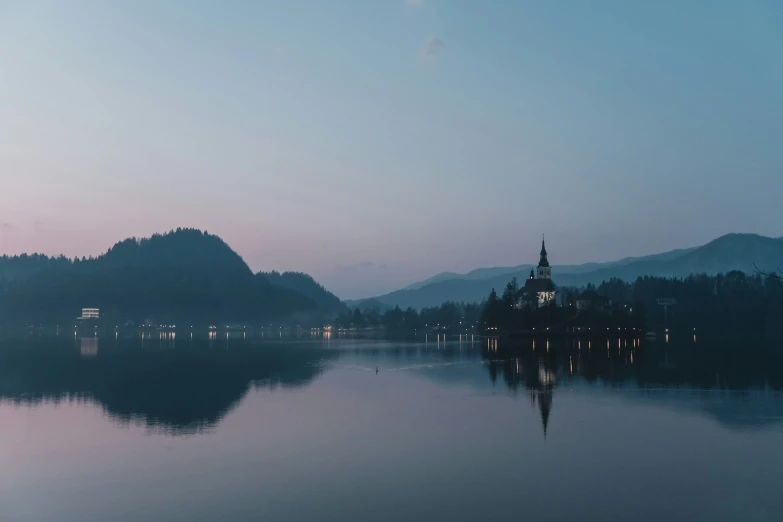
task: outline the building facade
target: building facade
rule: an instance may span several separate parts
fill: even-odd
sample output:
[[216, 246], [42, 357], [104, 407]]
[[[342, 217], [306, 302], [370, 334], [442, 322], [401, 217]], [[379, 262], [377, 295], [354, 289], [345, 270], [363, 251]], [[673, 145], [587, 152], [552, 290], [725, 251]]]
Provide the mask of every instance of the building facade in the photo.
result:
[[76, 319], [83, 320], [96, 320], [100, 318], [100, 310], [97, 308], [82, 308], [82, 315]]
[[542, 244], [539, 262], [535, 270], [531, 270], [529, 277], [520, 291], [519, 297], [517, 301], [517, 308], [538, 308], [546, 306], [557, 305], [558, 301], [558, 294], [557, 289], [551, 278], [551, 267], [549, 263], [544, 239], [542, 237]]

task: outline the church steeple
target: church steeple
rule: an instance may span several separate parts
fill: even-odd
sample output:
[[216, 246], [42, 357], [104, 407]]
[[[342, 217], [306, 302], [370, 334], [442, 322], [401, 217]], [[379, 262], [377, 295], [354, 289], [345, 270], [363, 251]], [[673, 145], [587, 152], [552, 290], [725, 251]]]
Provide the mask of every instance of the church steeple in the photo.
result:
[[541, 267], [549, 267], [549, 263], [547, 257], [547, 251], [546, 251], [544, 238], [542, 235], [542, 246], [540, 254], [540, 260], [538, 266]]
[[551, 279], [551, 268], [547, 258], [547, 252], [545, 246], [545, 242], [542, 234], [542, 246], [540, 254], [540, 260], [537, 269], [537, 279]]

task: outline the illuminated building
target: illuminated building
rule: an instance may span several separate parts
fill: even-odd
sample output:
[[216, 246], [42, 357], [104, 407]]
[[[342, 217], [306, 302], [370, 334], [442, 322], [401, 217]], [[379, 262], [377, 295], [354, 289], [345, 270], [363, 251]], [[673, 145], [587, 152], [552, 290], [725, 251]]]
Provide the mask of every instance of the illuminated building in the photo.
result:
[[100, 313], [99, 308], [82, 308], [82, 315], [77, 319], [84, 320], [95, 319], [99, 319]]
[[559, 297], [556, 287], [551, 278], [551, 267], [548, 260], [544, 241], [542, 237], [542, 244], [539, 263], [535, 270], [531, 270], [529, 278], [525, 282], [524, 287], [520, 290], [520, 294], [516, 304], [516, 308], [538, 308], [552, 304], [556, 304]]

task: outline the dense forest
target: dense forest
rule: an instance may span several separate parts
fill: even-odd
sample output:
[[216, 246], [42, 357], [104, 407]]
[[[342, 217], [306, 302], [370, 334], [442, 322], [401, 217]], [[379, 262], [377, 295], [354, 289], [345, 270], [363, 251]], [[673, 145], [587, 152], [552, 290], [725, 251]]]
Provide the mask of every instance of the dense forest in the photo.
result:
[[447, 302], [439, 306], [424, 308], [418, 311], [410, 307], [404, 310], [398, 307], [381, 312], [378, 308], [355, 308], [351, 310], [347, 310], [336, 319], [336, 326], [343, 328], [363, 328], [382, 327], [391, 332], [400, 333], [408, 333], [429, 330], [472, 331], [478, 332], [479, 319], [483, 305], [475, 303], [470, 304], [462, 303]]
[[[738, 270], [713, 276], [701, 274], [680, 278], [640, 277], [631, 283], [614, 278], [595, 286], [589, 285], [580, 289], [560, 287], [564, 306], [517, 310], [513, 306], [519, 296], [515, 280], [510, 281], [500, 296], [493, 290], [483, 304], [481, 322], [484, 327], [504, 329], [524, 329], [542, 325], [580, 324], [638, 326], [644, 325], [650, 329], [694, 330], [719, 332], [736, 331], [752, 331], [777, 336], [783, 323], [783, 282], [777, 274], [766, 275], [760, 274], [748, 275]], [[588, 295], [598, 295], [603, 306], [577, 312], [576, 302]], [[676, 304], [665, 308], [657, 303], [660, 298], [676, 299]]]
[[[705, 275], [694, 275], [684, 278], [669, 278], [641, 277], [631, 284], [615, 279], [603, 283], [596, 288], [597, 292], [617, 302], [635, 302], [642, 307], [648, 322], [653, 326], [678, 329], [701, 328], [720, 330], [735, 330], [739, 329], [773, 333], [783, 326], [783, 281], [775, 275], [769, 276], [758, 274], [749, 275], [739, 271], [733, 271], [713, 276]], [[668, 307], [668, 313], [656, 302], [658, 298], [675, 298], [678, 304]]]
[[336, 313], [343, 312], [346, 308], [342, 301], [335, 295], [327, 290], [310, 276], [300, 272], [286, 272], [280, 273], [276, 271], [270, 272], [259, 272], [256, 276], [267, 280], [270, 284], [288, 289], [298, 293], [312, 300], [320, 309]]
[[294, 315], [319, 321], [337, 314], [336, 298], [303, 274], [288, 274], [273, 276], [253, 273], [243, 259], [218, 237], [195, 229], [179, 229], [141, 239], [132, 238], [119, 242], [102, 255], [95, 258], [72, 259], [35, 255], [0, 258], [0, 322], [58, 323], [73, 321], [83, 307], [99, 307], [103, 318], [121, 323], [126, 321], [141, 322], [147, 319], [164, 322], [183, 320], [191, 322], [256, 322], [281, 319]]
[[[783, 280], [776, 275], [750, 275], [737, 271], [714, 276], [694, 275], [683, 278], [641, 277], [631, 283], [613, 278], [597, 286], [590, 284], [583, 288], [561, 287], [557, 290], [562, 296], [561, 306], [515, 308], [521, 294], [515, 279], [510, 280], [500, 295], [493, 289], [488, 297], [480, 303], [447, 302], [440, 306], [421, 308], [382, 307], [380, 302], [364, 301], [361, 306], [343, 310], [334, 323], [340, 328], [365, 328], [382, 327], [398, 333], [429, 330], [468, 331], [483, 332], [532, 330], [538, 327], [565, 330], [581, 327], [597, 328], [660, 329], [668, 328], [673, 331], [711, 331], [715, 332], [740, 331], [772, 335], [783, 326]], [[666, 310], [656, 302], [660, 298], [674, 298], [677, 303]], [[580, 307], [578, 301], [594, 303], [586, 307]]]
[[[553, 331], [568, 331], [578, 328], [604, 329], [611, 328], [639, 329], [645, 327], [645, 319], [642, 307], [636, 307], [624, 301], [610, 302], [591, 288], [583, 290], [569, 289], [558, 289], [563, 296], [562, 306], [556, 306], [555, 301], [546, 306], [539, 307], [535, 306], [517, 307], [522, 294], [514, 277], [505, 287], [502, 295], [498, 296], [494, 289], [483, 303], [480, 321], [483, 331], [490, 332], [498, 330], [507, 331], [523, 331], [539, 329], [549, 329]], [[577, 304], [577, 298], [589, 298], [591, 305], [582, 310]]]

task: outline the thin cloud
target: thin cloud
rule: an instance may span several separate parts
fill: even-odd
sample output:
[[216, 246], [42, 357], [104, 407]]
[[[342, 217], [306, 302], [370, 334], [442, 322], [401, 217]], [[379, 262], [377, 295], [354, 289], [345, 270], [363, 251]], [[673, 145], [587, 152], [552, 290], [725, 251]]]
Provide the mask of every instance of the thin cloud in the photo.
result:
[[422, 45], [419, 52], [420, 56], [423, 60], [432, 60], [436, 58], [446, 44], [441, 40], [436, 37], [432, 36]]
[[15, 228], [13, 224], [8, 222], [0, 222], [0, 231], [6, 232], [9, 231], [13, 230]]

